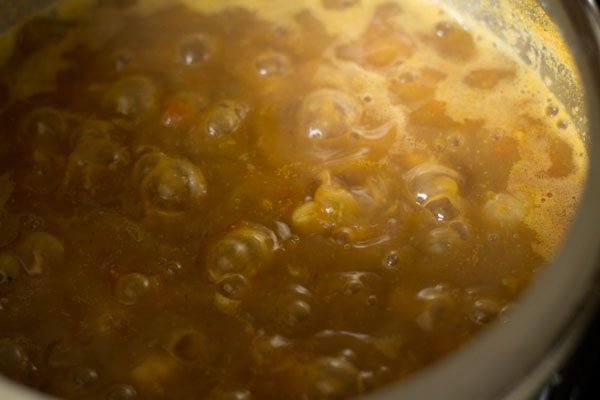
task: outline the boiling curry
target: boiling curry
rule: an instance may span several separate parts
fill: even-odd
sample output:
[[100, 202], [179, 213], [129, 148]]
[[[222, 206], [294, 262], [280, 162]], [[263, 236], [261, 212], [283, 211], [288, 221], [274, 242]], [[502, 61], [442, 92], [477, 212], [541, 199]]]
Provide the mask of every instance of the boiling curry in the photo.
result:
[[78, 399], [345, 399], [402, 379], [461, 346], [507, 309], [558, 247], [574, 211], [585, 176], [588, 155], [568, 113], [538, 77], [488, 33], [425, 0], [397, 2], [337, 0], [292, 2], [102, 1], [82, 17], [67, 19], [45, 14], [26, 23], [17, 31], [13, 52], [0, 74], [0, 373], [58, 397]]

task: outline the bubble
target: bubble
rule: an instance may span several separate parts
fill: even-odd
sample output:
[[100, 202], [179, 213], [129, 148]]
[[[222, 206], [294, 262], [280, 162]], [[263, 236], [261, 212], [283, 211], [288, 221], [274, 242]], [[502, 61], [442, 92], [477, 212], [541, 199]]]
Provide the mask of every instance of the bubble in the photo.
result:
[[459, 183], [461, 180], [460, 175], [455, 171], [451, 169], [435, 163], [424, 163], [416, 166], [404, 174], [403, 177], [416, 201], [420, 205], [425, 206], [434, 200], [445, 197], [449, 199], [455, 199], [459, 191]]
[[285, 311], [286, 315], [285, 319], [288, 324], [292, 325], [296, 325], [301, 323], [305, 321], [310, 317], [312, 309], [310, 305], [307, 301], [297, 299], [292, 301], [285, 306]]
[[299, 116], [299, 124], [301, 131], [301, 135], [308, 138], [317, 140], [322, 139], [333, 139], [344, 135], [349, 134], [360, 118], [362, 111], [362, 105], [351, 96], [339, 90], [331, 89], [322, 89], [309, 94], [303, 101]]
[[396, 251], [391, 251], [384, 257], [383, 262], [383, 266], [388, 269], [393, 269], [397, 267], [400, 263], [400, 256], [398, 252]]
[[138, 273], [129, 273], [119, 277], [116, 283], [114, 291], [115, 295], [120, 302], [127, 305], [134, 305], [150, 288], [150, 280], [145, 275]]
[[549, 117], [553, 117], [557, 116], [559, 112], [559, 108], [555, 106], [551, 105], [549, 105], [546, 109], [546, 115]]
[[173, 260], [161, 259], [159, 263], [161, 268], [161, 270], [164, 276], [169, 278], [174, 276], [181, 272], [183, 268], [182, 264], [180, 262]]
[[254, 360], [260, 367], [267, 367], [271, 369], [278, 369], [282, 367], [284, 358], [288, 355], [292, 347], [292, 343], [286, 338], [280, 335], [275, 335], [269, 336], [262, 334], [260, 334], [253, 339], [250, 350]]
[[355, 352], [353, 350], [349, 349], [344, 349], [340, 354], [341, 357], [351, 362], [355, 362], [357, 360], [357, 356]]
[[179, 46], [179, 58], [182, 63], [188, 66], [192, 66], [204, 63], [210, 59], [214, 52], [214, 43], [208, 36], [201, 34], [195, 34], [195, 35], [185, 38]]
[[568, 128], [569, 127], [569, 123], [567, 121], [563, 120], [559, 120], [557, 124], [557, 127], [562, 130], [564, 130]]
[[159, 152], [152, 151], [142, 155], [136, 162], [133, 169], [133, 178], [136, 185], [140, 185], [143, 181], [152, 171], [166, 155]]
[[277, 234], [279, 238], [285, 241], [290, 240], [293, 236], [293, 234], [291, 228], [285, 222], [279, 221], [275, 221], [275, 225], [277, 229]]
[[22, 264], [16, 255], [9, 253], [5, 252], [0, 254], [0, 293], [4, 289], [9, 288], [12, 284], [19, 276], [21, 272]]
[[191, 330], [180, 333], [176, 335], [171, 348], [171, 351], [174, 356], [180, 360], [188, 362], [194, 361], [202, 357], [206, 350], [207, 345], [207, 341], [204, 335], [194, 330]]
[[231, 274], [226, 276], [217, 283], [217, 293], [222, 296], [228, 299], [238, 301], [242, 299], [244, 295], [248, 285], [247, 281], [243, 275], [237, 274]]
[[[205, 179], [201, 171], [193, 164], [188, 161], [181, 159], [175, 159], [164, 157], [158, 163], [146, 176], [142, 181], [141, 194], [146, 207], [147, 211], [156, 212], [163, 215], [179, 215], [194, 209], [201, 200], [206, 196], [207, 190]], [[138, 171], [141, 175], [144, 171], [138, 169]]]
[[117, 81], [110, 89], [106, 95], [104, 101], [106, 109], [110, 112], [129, 120], [134, 120], [144, 116], [157, 108], [159, 97], [159, 91], [156, 85], [148, 78], [141, 76], [131, 76]]
[[418, 300], [425, 302], [423, 311], [416, 318], [417, 325], [427, 332], [432, 332], [442, 319], [450, 315], [450, 311], [454, 304], [454, 300], [451, 292], [447, 285], [439, 284], [438, 285], [420, 290], [417, 295]]
[[377, 274], [369, 272], [353, 271], [347, 272], [328, 274], [319, 278], [319, 284], [316, 289], [318, 298], [326, 298], [329, 310], [337, 310], [330, 314], [329, 320], [339, 320], [339, 324], [348, 324], [348, 315], [352, 316], [352, 324], [360, 323], [365, 324], [373, 322], [377, 319], [379, 314], [374, 311], [373, 306], [377, 304], [379, 298], [385, 293], [385, 286], [382, 278]]
[[476, 324], [483, 325], [487, 324], [493, 321], [499, 314], [501, 309], [499, 305], [496, 301], [489, 299], [479, 299], [474, 303], [473, 310], [471, 314], [471, 318]]
[[357, 294], [366, 289], [365, 285], [363, 283], [359, 274], [354, 274], [348, 277], [345, 283], [343, 293], [346, 295], [353, 295]]
[[456, 218], [461, 214], [457, 207], [455, 207], [451, 200], [447, 197], [440, 197], [442, 198], [435, 199], [431, 201], [426, 204], [425, 208], [429, 210], [436, 220], [441, 221], [439, 222], [452, 220]]
[[460, 135], [451, 135], [447, 137], [447, 141], [450, 146], [454, 148], [456, 148], [461, 147], [464, 143], [464, 138]]
[[454, 26], [450, 23], [446, 22], [442, 22], [435, 25], [435, 35], [440, 38], [446, 37], [446, 36], [450, 34], [454, 31]]
[[465, 60], [471, 57], [475, 54], [475, 43], [470, 33], [461, 26], [457, 24], [448, 22], [440, 22], [435, 27], [435, 35], [432, 43], [441, 54], [456, 60]]
[[249, 110], [245, 104], [228, 101], [219, 104], [208, 109], [204, 117], [204, 133], [210, 137], [219, 138], [224, 138], [238, 131], [244, 121]]
[[74, 374], [74, 383], [80, 386], [88, 386], [92, 385], [98, 381], [99, 376], [96, 370], [89, 368], [81, 368], [76, 370]]
[[344, 358], [322, 357], [311, 364], [308, 369], [309, 394], [310, 398], [339, 398], [351, 396], [357, 393], [359, 388], [359, 371], [351, 362]]
[[449, 290], [447, 286], [442, 284], [437, 285], [432, 287], [424, 288], [418, 292], [417, 297], [422, 300], [432, 301], [436, 301], [442, 298], [447, 298]]
[[229, 233], [214, 246], [209, 253], [206, 263], [209, 274], [212, 280], [216, 282], [221, 280], [229, 274], [241, 274], [247, 277], [253, 276], [256, 272], [264, 267], [269, 261], [273, 252], [277, 245], [277, 239], [272, 231], [262, 226], [254, 224], [248, 224]]
[[96, 166], [110, 170], [115, 170], [127, 164], [128, 160], [128, 154], [125, 148], [108, 137], [91, 127], [84, 131], [71, 156], [71, 161], [81, 168]]
[[55, 152], [64, 147], [68, 144], [67, 126], [62, 112], [52, 107], [44, 107], [31, 111], [25, 118], [23, 124], [23, 131], [24, 137], [20, 138], [23, 144], [38, 152]]
[[13, 340], [8, 338], [0, 339], [0, 373], [10, 378], [19, 380], [23, 378], [29, 369], [30, 365], [29, 357], [24, 349]]
[[269, 77], [282, 76], [287, 75], [290, 67], [290, 63], [288, 57], [284, 54], [273, 52], [267, 52], [258, 56], [255, 61], [255, 66], [259, 75], [265, 77]]
[[105, 395], [106, 400], [135, 400], [138, 396], [136, 389], [133, 386], [125, 384], [116, 384], [111, 387], [107, 392], [106, 397]]
[[60, 266], [63, 261], [65, 249], [61, 241], [51, 234], [44, 232], [33, 232], [23, 239], [17, 247], [17, 252], [27, 273], [31, 275], [41, 274], [47, 270], [52, 270]]

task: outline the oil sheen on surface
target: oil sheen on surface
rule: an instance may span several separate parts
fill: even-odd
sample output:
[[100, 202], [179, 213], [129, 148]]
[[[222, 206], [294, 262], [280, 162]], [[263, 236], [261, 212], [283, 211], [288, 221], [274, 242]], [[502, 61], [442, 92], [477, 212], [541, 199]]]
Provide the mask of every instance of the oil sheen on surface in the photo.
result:
[[406, 377], [462, 345], [505, 311], [558, 247], [573, 214], [585, 176], [588, 156], [567, 114], [538, 78], [474, 25], [461, 25], [450, 13], [423, 0], [386, 3], [380, 1], [334, 0], [295, 2], [186, 2], [105, 0], [85, 18], [65, 20], [39, 16], [17, 31], [14, 52], [0, 74], [0, 371], [7, 376], [59, 397], [102, 399], [345, 399]]

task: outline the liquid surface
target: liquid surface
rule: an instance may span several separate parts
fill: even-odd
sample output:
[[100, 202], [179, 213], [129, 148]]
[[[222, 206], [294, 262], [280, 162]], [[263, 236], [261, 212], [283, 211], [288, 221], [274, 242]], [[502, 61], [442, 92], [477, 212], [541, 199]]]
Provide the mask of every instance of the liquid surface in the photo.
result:
[[0, 73], [0, 373], [58, 397], [101, 399], [345, 399], [404, 378], [461, 346], [504, 312], [556, 250], [575, 210], [587, 166], [586, 151], [568, 116], [539, 79], [474, 25], [463, 26], [440, 6], [417, 0], [395, 3], [337, 0], [278, 3], [269, 8], [265, 1], [186, 2], [106, 0], [86, 18], [66, 20], [40, 16], [24, 25], [16, 36], [15, 51]]

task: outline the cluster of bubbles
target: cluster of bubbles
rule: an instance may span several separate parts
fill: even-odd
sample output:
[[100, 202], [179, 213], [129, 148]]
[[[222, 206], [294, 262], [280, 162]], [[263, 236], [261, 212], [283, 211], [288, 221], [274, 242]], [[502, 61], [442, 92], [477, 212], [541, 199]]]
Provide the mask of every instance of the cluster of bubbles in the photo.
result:
[[277, 238], [273, 231], [261, 225], [250, 223], [244, 223], [234, 228], [216, 243], [209, 251], [208, 255], [204, 261], [209, 277], [216, 284], [215, 303], [220, 310], [226, 313], [233, 312], [244, 296], [249, 286], [249, 280], [262, 270], [268, 266], [271, 260], [273, 253], [279, 246]]
[[[399, 200], [390, 196], [391, 180], [384, 174], [357, 173], [353, 168], [343, 168], [334, 175], [328, 170], [320, 174], [321, 185], [317, 188], [313, 196], [294, 210], [291, 216], [291, 222], [295, 232], [305, 235], [319, 234], [329, 236], [339, 244], [347, 246], [354, 245], [359, 246], [385, 236], [385, 228], [382, 223], [376, 223], [377, 220], [382, 220], [391, 215]], [[345, 174], [353, 178], [347, 182], [337, 176], [338, 172], [342, 178]]]
[[25, 165], [17, 174], [18, 182], [28, 191], [39, 194], [50, 194], [63, 187], [66, 193], [84, 195], [91, 199], [102, 200], [113, 194], [120, 174], [129, 163], [130, 157], [126, 147], [114, 138], [114, 130], [111, 124], [98, 121], [90, 121], [77, 127], [79, 119], [55, 108], [43, 107], [31, 111], [23, 117], [17, 140]]
[[430, 231], [425, 241], [428, 252], [435, 254], [444, 254], [469, 237], [470, 228], [464, 221], [463, 203], [460, 194], [460, 187], [462, 179], [459, 173], [452, 169], [435, 162], [425, 162], [415, 166], [403, 174], [403, 178], [417, 206], [421, 207], [428, 211], [435, 221], [434, 227]]

